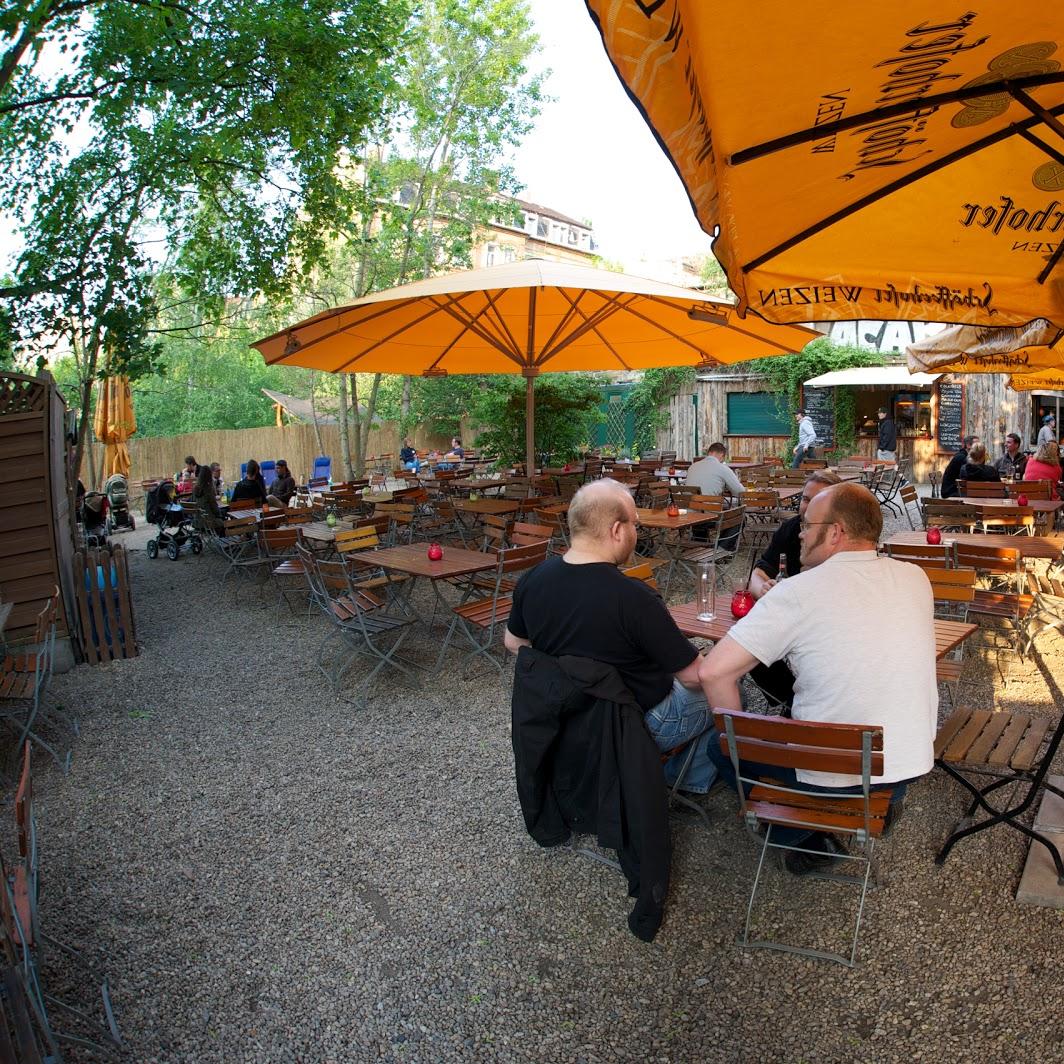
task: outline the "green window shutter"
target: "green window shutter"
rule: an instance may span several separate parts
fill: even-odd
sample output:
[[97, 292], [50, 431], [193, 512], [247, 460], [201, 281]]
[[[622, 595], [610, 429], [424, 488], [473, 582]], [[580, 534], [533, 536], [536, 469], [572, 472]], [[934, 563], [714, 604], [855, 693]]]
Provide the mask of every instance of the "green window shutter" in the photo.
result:
[[776, 393], [754, 392], [756, 393], [727, 393], [727, 432], [731, 435], [764, 436], [770, 435], [789, 436], [791, 431], [790, 418], [778, 409]]

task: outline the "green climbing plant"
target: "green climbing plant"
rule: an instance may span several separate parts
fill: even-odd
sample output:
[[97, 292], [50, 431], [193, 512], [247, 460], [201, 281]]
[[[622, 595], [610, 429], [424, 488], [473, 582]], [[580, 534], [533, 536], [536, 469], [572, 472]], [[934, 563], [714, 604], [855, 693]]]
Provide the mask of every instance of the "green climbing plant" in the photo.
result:
[[641, 454], [655, 447], [657, 431], [669, 424], [668, 402], [684, 388], [694, 383], [697, 376], [693, 367], [664, 367], [646, 370], [625, 398], [625, 409], [634, 415], [635, 429], [634, 448], [637, 453]]
[[[835, 344], [830, 338], [823, 337], [811, 342], [798, 354], [753, 360], [745, 365], [765, 378], [768, 390], [776, 393], [778, 410], [794, 425], [793, 413], [798, 409], [803, 382], [829, 372], [859, 367], [884, 365], [884, 359], [880, 354], [850, 345]], [[855, 396], [852, 388], [834, 388], [835, 445], [827, 456], [849, 455], [856, 447]], [[797, 440], [796, 425], [792, 430], [791, 440], [783, 455], [786, 460]]]

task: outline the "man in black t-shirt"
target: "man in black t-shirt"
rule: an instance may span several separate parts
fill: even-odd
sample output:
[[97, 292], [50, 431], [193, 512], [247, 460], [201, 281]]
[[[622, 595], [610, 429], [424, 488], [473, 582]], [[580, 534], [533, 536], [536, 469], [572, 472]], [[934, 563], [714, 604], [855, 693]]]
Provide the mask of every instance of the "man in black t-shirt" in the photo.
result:
[[[711, 720], [705, 697], [697, 682], [699, 656], [694, 646], [680, 632], [660, 597], [642, 582], [625, 576], [618, 567], [629, 560], [636, 543], [636, 509], [629, 491], [613, 480], [598, 480], [585, 485], [574, 496], [568, 512], [571, 546], [565, 555], [549, 559], [526, 574], [516, 586], [504, 644], [514, 654], [525, 644], [551, 656], [572, 655], [594, 659], [614, 666], [645, 713], [645, 722], [660, 750], [668, 750], [708, 730]], [[706, 739], [696, 751], [683, 786], [690, 791], [706, 792], [716, 775], [705, 749]], [[666, 778], [674, 777], [678, 756], [666, 766]]]
[[[767, 547], [751, 573], [750, 589], [755, 598], [760, 598], [774, 586], [779, 576], [779, 563], [781, 555], [786, 557], [786, 575], [793, 576], [801, 570], [800, 549], [800, 524], [810, 502], [819, 492], [831, 485], [841, 483], [840, 477], [828, 470], [816, 470], [807, 479], [801, 496], [798, 515], [783, 522], [773, 535]], [[769, 665], [759, 664], [750, 671], [750, 677], [771, 699], [788, 707], [793, 699], [793, 675], [785, 662], [779, 661]]]
[[942, 499], [955, 497], [959, 495], [957, 480], [968, 459], [968, 453], [971, 447], [980, 441], [978, 436], [965, 436], [962, 441], [962, 446], [955, 454], [947, 465], [942, 478], [940, 493]]

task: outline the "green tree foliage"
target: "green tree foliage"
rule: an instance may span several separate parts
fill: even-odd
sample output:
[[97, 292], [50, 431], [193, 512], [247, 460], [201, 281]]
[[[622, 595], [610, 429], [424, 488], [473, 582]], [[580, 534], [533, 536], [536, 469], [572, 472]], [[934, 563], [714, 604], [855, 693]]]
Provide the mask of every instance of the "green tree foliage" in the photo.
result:
[[[793, 421], [793, 413], [800, 407], [802, 385], [805, 381], [829, 372], [858, 367], [884, 365], [884, 359], [878, 352], [871, 352], [855, 346], [835, 344], [828, 336], [811, 341], [799, 354], [754, 360], [742, 364], [747, 368], [765, 376], [769, 391], [777, 393], [777, 407]], [[854, 451], [856, 437], [856, 426], [854, 422], [854, 397], [851, 389], [841, 387], [833, 389], [835, 407], [836, 437], [834, 454], [848, 455]], [[795, 427], [792, 431], [792, 445], [797, 442], [797, 431]]]
[[[535, 450], [537, 455], [548, 455], [553, 462], [574, 459], [591, 435], [593, 427], [603, 419], [598, 409], [601, 401], [600, 380], [591, 374], [546, 374], [536, 380], [534, 393], [535, 407]], [[475, 392], [469, 416], [481, 427], [474, 441], [477, 447], [495, 455], [507, 463], [523, 462], [525, 458], [526, 434], [525, 430], [526, 400], [525, 381], [519, 377], [492, 376], [481, 378], [485, 385]]]
[[394, 82], [394, 60], [408, 15], [402, 0], [380, 5], [376, 0], [140, 0], [16, 0], [0, 16], [0, 209], [22, 220], [26, 247], [6, 296], [23, 344], [70, 351], [80, 374], [83, 413], [87, 414], [92, 379], [104, 368], [104, 349], [112, 367], [135, 375], [150, 370], [163, 352], [152, 330], [159, 310], [152, 275], [166, 256], [183, 288], [200, 297], [281, 292], [318, 261], [352, 214], [355, 193], [337, 166], [377, 125]]
[[[410, 27], [407, 51], [387, 120], [352, 161], [351, 181], [357, 203], [352, 222], [304, 291], [303, 309], [311, 313], [434, 274], [470, 267], [476, 232], [494, 221], [517, 222], [517, 210], [500, 197], [516, 190], [514, 175], [501, 161], [530, 129], [541, 99], [541, 77], [530, 75], [526, 63], [538, 46], [526, 0], [425, 0]], [[378, 414], [377, 403], [409, 427], [423, 406], [422, 391], [430, 407], [448, 395], [463, 393], [463, 386], [413, 377], [397, 382], [377, 374], [368, 384], [359, 379], [353, 399], [361, 399], [363, 411], [355, 441], [354, 466], [360, 467], [372, 418]]]

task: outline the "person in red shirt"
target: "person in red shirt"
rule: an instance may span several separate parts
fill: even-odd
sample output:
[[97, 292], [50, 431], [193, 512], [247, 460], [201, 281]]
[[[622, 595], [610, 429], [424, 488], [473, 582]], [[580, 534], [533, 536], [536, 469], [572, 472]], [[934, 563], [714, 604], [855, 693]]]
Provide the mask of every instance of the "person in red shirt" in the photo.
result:
[[1050, 480], [1053, 485], [1052, 493], [1054, 497], [1061, 498], [1060, 494], [1062, 474], [1059, 445], [1051, 440], [1041, 444], [1033, 457], [1029, 459], [1025, 467], [1024, 476], [1026, 480]]

